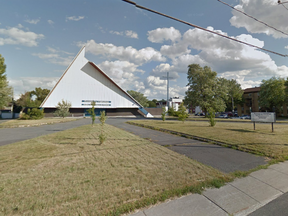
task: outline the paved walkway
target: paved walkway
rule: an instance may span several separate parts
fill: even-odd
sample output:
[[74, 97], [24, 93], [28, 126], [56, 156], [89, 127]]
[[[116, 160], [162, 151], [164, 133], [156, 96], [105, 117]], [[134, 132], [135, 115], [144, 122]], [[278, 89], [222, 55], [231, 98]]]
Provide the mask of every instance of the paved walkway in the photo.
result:
[[135, 126], [126, 124], [127, 118], [110, 118], [105, 121], [109, 124], [116, 126], [143, 138], [147, 138], [151, 139], [151, 141], [160, 145], [167, 146], [172, 150], [198, 161], [202, 163], [213, 167], [227, 173], [237, 171], [237, 170], [246, 171], [256, 167], [260, 165], [266, 164], [266, 160], [262, 157], [239, 151], [232, 149], [210, 144], [195, 140], [177, 136], [150, 129]]

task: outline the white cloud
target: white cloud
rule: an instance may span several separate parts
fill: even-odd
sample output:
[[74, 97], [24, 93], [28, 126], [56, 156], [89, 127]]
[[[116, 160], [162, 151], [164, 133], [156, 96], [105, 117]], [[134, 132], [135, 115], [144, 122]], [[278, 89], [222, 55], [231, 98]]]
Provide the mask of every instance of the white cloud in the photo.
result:
[[73, 16], [69, 16], [71, 17], [66, 17], [66, 21], [77, 21], [81, 20], [85, 18], [84, 16], [77, 16], [79, 17]]
[[122, 32], [116, 31], [111, 30], [110, 32], [109, 30], [109, 33], [117, 35], [123, 36], [125, 35], [126, 37], [138, 39], [138, 34], [135, 32], [131, 30], [126, 30], [125, 32], [121, 31]]
[[181, 34], [179, 30], [178, 30], [173, 27], [169, 27], [171, 28], [158, 28], [154, 30], [150, 31], [148, 31], [148, 40], [154, 43], [162, 43], [165, 41], [170, 40], [173, 42], [177, 41], [181, 38]]
[[44, 35], [42, 34], [37, 34], [33, 32], [29, 31], [24, 31], [21, 29], [19, 29], [23, 27], [22, 25], [17, 28], [17, 27], [8, 28], [6, 29], [0, 28], [0, 46], [3, 45], [9, 44], [12, 45], [21, 45], [31, 47], [36, 46], [38, 45], [38, 41], [44, 38]]
[[138, 66], [133, 63], [131, 63], [127, 61], [104, 61], [98, 65], [101, 69], [119, 85], [124, 89], [127, 90], [135, 89], [133, 90], [139, 91], [144, 89], [144, 84], [136, 74], [137, 73], [141, 73], [143, 75], [144, 71], [137, 68]]
[[[167, 81], [163, 80], [158, 77], [152, 76], [148, 76], [145, 81], [145, 88], [144, 95], [151, 99], [155, 98], [158, 99], [166, 99], [167, 97]], [[185, 85], [184, 87], [173, 84], [173, 82], [174, 81], [170, 82], [169, 91], [169, 97], [177, 97], [184, 98], [185, 96], [185, 91], [187, 91], [187, 87]]]
[[138, 39], [138, 34], [135, 32], [131, 30], [127, 30], [126, 32], [125, 30], [125, 35], [128, 37]]
[[36, 23], [40, 22], [40, 18], [36, 19], [28, 19], [24, 21], [31, 24], [38, 24]]
[[10, 79], [8, 76], [9, 85], [13, 87], [14, 91], [14, 98], [17, 99], [19, 98], [21, 94], [25, 93], [25, 92], [34, 90], [37, 87], [46, 88], [50, 90], [53, 88], [59, 79], [59, 77], [21, 77], [18, 79]]
[[49, 23], [47, 24], [53, 25], [55, 23], [51, 20], [46, 21]]
[[[278, 4], [276, 0], [240, 0], [239, 4], [235, 6], [237, 9], [242, 11], [254, 17], [263, 22], [267, 23], [267, 24], [276, 28], [288, 34], [288, 27], [285, 21], [285, 17], [287, 17], [287, 10]], [[230, 23], [234, 26], [238, 28], [244, 27], [248, 32], [253, 33], [263, 33], [269, 35], [271, 35], [276, 38], [287, 37], [287, 36], [252, 19], [234, 10], [232, 10], [233, 17], [230, 19]]]
[[60, 65], [67, 66], [70, 64], [74, 57], [74, 54], [49, 47], [47, 48], [48, 52], [49, 53], [33, 53], [32, 55], [44, 60], [46, 60], [50, 63]]
[[112, 31], [113, 30], [109, 31], [109, 33], [117, 35], [121, 35], [122, 37], [123, 33], [124, 32]]
[[151, 47], [148, 47], [138, 50], [130, 46], [126, 47], [120, 46], [116, 46], [112, 44], [109, 44], [97, 43], [93, 40], [90, 40], [85, 43], [81, 42], [77, 44], [81, 47], [85, 44], [86, 44], [86, 51], [91, 53], [95, 55], [101, 55], [106, 57], [110, 59], [117, 59], [123, 61], [128, 61], [135, 64], [139, 65], [152, 61], [166, 61], [165, 57], [162, 56], [160, 52]]

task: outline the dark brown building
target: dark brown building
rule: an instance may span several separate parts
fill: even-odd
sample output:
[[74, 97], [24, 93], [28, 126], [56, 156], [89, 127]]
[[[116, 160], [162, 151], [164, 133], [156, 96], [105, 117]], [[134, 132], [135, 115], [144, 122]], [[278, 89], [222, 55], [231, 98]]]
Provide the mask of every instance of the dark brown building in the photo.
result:
[[[250, 115], [252, 111], [253, 112], [261, 112], [258, 101], [259, 95], [260, 87], [256, 87], [254, 88], [249, 88], [245, 89], [243, 94], [244, 102], [243, 104], [238, 104], [237, 107], [238, 114], [239, 116], [246, 115]], [[285, 116], [287, 116], [287, 106], [285, 105], [284, 104], [281, 110], [280, 115]]]

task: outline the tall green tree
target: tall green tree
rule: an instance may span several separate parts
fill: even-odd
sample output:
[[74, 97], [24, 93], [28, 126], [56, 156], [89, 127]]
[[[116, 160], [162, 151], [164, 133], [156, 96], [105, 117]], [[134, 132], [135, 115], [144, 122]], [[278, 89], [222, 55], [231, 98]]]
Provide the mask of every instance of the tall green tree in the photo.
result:
[[6, 68], [4, 56], [3, 58], [1, 54], [0, 55], [0, 109], [8, 105], [8, 103], [12, 101], [13, 94], [13, 90], [12, 87], [10, 87], [8, 82], [7, 79], [5, 72], [6, 72]]
[[40, 106], [41, 104], [50, 92], [50, 90], [48, 89], [43, 89], [40, 87], [36, 87], [35, 90], [31, 91], [31, 97], [35, 96], [36, 97], [34, 101]]
[[285, 79], [283, 78], [279, 78], [273, 77], [267, 80], [262, 80], [262, 82], [260, 86], [261, 88], [259, 92], [259, 99], [258, 97], [259, 105], [260, 107], [272, 112], [272, 111], [279, 112], [281, 107], [285, 102], [286, 97], [285, 90]]
[[207, 109], [212, 108], [216, 112], [224, 111], [226, 107], [225, 100], [227, 97], [227, 88], [221, 85], [221, 82], [219, 78], [217, 78], [217, 73], [211, 70], [211, 68], [207, 66], [202, 67], [198, 64], [192, 64], [188, 66], [188, 71], [187, 76], [188, 82], [187, 86], [190, 88], [186, 91], [186, 95], [184, 101], [185, 104], [191, 106], [191, 105], [196, 106], [200, 106], [207, 116]]
[[223, 87], [226, 88], [227, 92], [227, 97], [225, 97], [225, 102], [227, 107], [232, 110], [233, 112], [235, 108], [235, 104], [241, 103], [239, 102], [242, 101], [243, 91], [240, 84], [234, 79], [228, 80], [224, 78], [219, 78], [220, 82]]
[[149, 103], [149, 101], [146, 96], [143, 95], [145, 94], [132, 90], [128, 90], [127, 92], [137, 101], [144, 107], [148, 107], [149, 105], [148, 101]]
[[20, 98], [16, 101], [16, 105], [24, 107], [39, 107], [49, 93], [51, 91], [47, 89], [43, 89], [40, 87], [36, 87], [35, 90], [30, 91], [26, 92], [23, 94], [21, 94]]

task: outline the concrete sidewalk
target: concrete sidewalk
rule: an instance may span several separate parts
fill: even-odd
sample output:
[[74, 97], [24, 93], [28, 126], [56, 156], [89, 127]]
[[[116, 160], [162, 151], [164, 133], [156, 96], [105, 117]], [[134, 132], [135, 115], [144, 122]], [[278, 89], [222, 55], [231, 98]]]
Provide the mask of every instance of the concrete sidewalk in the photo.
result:
[[288, 192], [288, 161], [278, 164], [272, 165], [267, 169], [263, 169], [252, 173], [245, 178], [237, 179], [233, 182], [227, 184], [219, 189], [206, 189], [202, 195], [196, 194], [192, 194], [154, 206], [144, 210], [139, 211], [131, 216], [200, 216], [226, 216], [230, 215], [237, 216], [247, 215], [287, 192]]

